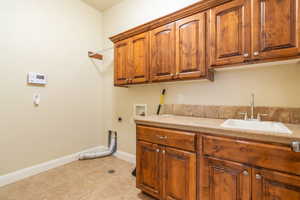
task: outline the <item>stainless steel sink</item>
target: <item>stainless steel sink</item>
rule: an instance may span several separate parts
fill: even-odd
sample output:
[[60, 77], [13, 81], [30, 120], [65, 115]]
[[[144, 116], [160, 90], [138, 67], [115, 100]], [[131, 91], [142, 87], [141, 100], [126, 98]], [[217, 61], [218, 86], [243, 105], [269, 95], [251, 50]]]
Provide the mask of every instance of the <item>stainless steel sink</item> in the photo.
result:
[[264, 121], [250, 120], [244, 120], [228, 119], [230, 120], [226, 120], [221, 126], [225, 128], [239, 129], [250, 130], [261, 131], [268, 132], [281, 133], [288, 134], [292, 134], [292, 133], [283, 123], [275, 122]]

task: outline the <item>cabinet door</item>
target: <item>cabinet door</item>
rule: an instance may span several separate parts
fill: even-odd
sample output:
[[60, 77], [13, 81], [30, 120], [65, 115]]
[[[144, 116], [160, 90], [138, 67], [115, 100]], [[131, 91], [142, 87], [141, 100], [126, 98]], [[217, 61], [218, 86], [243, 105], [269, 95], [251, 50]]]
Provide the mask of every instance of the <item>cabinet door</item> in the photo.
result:
[[252, 180], [253, 186], [253, 190], [252, 188], [253, 196], [253, 200], [299, 200], [300, 198], [300, 177], [298, 176], [294, 176], [276, 172], [268, 170], [262, 170], [254, 169], [253, 172], [253, 182]]
[[171, 24], [163, 26], [153, 30], [150, 32], [151, 38], [151, 45], [150, 43], [151, 51], [151, 66], [150, 70], [151, 74], [151, 81], [164, 81], [173, 79], [173, 77], [175, 73], [176, 68], [175, 63], [175, 25], [176, 24], [172, 23]]
[[196, 200], [196, 154], [171, 148], [166, 147], [163, 152], [164, 158], [164, 193], [164, 200]]
[[137, 144], [137, 187], [143, 191], [144, 191], [152, 195], [152, 196], [160, 199], [162, 195], [161, 194], [162, 183], [161, 178], [161, 174], [162, 166], [161, 168], [162, 158], [159, 146], [155, 144], [138, 141]]
[[197, 78], [206, 75], [205, 42], [205, 36], [206, 32], [205, 28], [206, 20], [206, 13], [201, 13], [190, 17], [182, 19], [176, 23], [176, 78], [182, 79]]
[[130, 71], [130, 67], [129, 69], [130, 63], [129, 65], [130, 51], [130, 41], [129, 39], [127, 40], [121, 41], [115, 44], [115, 66], [114, 79], [115, 85], [124, 85], [129, 83]]
[[201, 183], [200, 184], [201, 189], [200, 196], [201, 200], [251, 200], [251, 168], [248, 167], [242, 164], [206, 157], [202, 161], [201, 167], [203, 167], [202, 174], [200, 174]]
[[210, 48], [210, 62], [211, 66], [216, 66], [230, 64], [241, 63], [249, 59], [250, 59], [251, 35], [251, 28], [250, 24], [251, 18], [251, 13], [250, 0], [235, 0], [233, 1], [222, 5], [217, 7], [210, 10], [210, 17], [209, 44], [208, 48]]
[[139, 35], [133, 37], [131, 43], [131, 63], [130, 67], [131, 71], [131, 83], [143, 83], [148, 81], [149, 73], [149, 33], [147, 32], [148, 33], [143, 33]]
[[299, 0], [253, 0], [253, 13], [254, 11], [253, 20], [253, 57], [258, 59], [267, 58], [278, 58], [285, 57], [294, 56], [300, 53], [300, 27]]

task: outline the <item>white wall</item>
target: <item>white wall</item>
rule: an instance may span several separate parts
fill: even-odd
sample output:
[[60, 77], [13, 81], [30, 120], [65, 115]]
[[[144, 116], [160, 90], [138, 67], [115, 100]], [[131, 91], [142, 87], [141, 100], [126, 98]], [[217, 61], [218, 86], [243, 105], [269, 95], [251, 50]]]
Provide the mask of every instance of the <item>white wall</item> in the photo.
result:
[[[102, 49], [102, 14], [78, 0], [28, 0], [24, 1], [14, 0], [1, 1], [0, 14], [0, 103], [0, 175], [86, 149], [100, 144], [100, 135], [103, 131], [102, 116], [102, 83], [102, 76], [98, 69], [87, 56], [87, 50]], [[26, 73], [32, 71], [48, 74], [49, 84], [45, 87], [27, 86], [26, 81]], [[41, 93], [41, 103], [39, 107], [33, 106], [32, 97], [35, 92]]]
[[[132, 120], [134, 103], [146, 103], [150, 108], [150, 113], [154, 113], [156, 106], [159, 101], [160, 89], [167, 88], [166, 103], [204, 104], [209, 105], [249, 105], [250, 95], [253, 91], [256, 95], [256, 104], [262, 106], [279, 106], [300, 107], [300, 90], [299, 86], [300, 82], [300, 64], [281, 65], [264, 67], [256, 67], [252, 69], [243, 69], [219, 72], [216, 73], [215, 82], [209, 82], [201, 81], [189, 83], [184, 83], [160, 84], [145, 86], [135, 86], [128, 89], [120, 88], [113, 88], [113, 61], [111, 57], [111, 64], [106, 66], [106, 70], [104, 82], [105, 88], [105, 123], [106, 129], [113, 127], [119, 132], [119, 146], [121, 150], [131, 153], [135, 153], [135, 125]], [[121, 3], [108, 10], [104, 11], [103, 15], [105, 46], [109, 47], [113, 45], [107, 38], [131, 28], [157, 18], [198, 1], [194, 0], [150, 0], [126, 0]], [[123, 122], [118, 124], [117, 120], [118, 115], [123, 117]]]

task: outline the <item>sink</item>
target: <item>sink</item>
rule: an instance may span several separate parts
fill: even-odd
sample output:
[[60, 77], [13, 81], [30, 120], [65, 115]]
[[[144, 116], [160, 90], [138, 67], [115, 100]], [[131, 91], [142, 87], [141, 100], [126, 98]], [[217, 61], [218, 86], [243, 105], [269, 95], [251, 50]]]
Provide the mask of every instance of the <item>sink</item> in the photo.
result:
[[288, 134], [292, 134], [292, 133], [283, 123], [275, 122], [264, 121], [246, 120], [242, 120], [228, 119], [221, 125], [222, 127], [227, 128], [239, 129], [252, 130], [270, 132], [281, 133]]

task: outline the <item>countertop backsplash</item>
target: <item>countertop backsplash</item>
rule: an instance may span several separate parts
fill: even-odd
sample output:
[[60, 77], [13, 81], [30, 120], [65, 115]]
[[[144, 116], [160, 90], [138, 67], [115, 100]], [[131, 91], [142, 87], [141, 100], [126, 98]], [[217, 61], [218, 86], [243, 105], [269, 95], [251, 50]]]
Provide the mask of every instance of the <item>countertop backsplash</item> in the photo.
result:
[[[227, 119], [243, 119], [243, 115], [239, 114], [242, 112], [247, 112], [249, 118], [251, 113], [250, 106], [220, 106], [212, 105], [214, 106], [206, 105], [198, 105], [176, 104], [165, 104], [163, 108], [163, 114], [169, 114], [183, 116], [187, 116], [204, 118]], [[263, 121], [273, 121], [292, 124], [300, 124], [300, 108], [275, 107], [255, 107], [254, 111], [254, 115], [256, 119], [258, 113], [261, 114], [267, 114], [268, 116], [261, 117]]]

